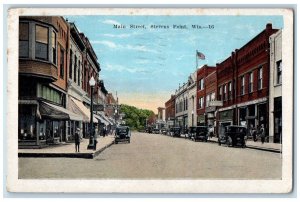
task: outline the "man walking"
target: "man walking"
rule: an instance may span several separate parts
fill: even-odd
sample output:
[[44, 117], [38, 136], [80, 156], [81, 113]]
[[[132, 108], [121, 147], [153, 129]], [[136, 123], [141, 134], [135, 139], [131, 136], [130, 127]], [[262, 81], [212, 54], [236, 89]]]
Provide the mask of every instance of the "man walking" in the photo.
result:
[[80, 150], [80, 128], [77, 128], [75, 134], [75, 150], [76, 152], [80, 152], [79, 148]]
[[264, 124], [262, 124], [260, 129], [261, 141], [263, 145], [265, 141], [265, 131]]

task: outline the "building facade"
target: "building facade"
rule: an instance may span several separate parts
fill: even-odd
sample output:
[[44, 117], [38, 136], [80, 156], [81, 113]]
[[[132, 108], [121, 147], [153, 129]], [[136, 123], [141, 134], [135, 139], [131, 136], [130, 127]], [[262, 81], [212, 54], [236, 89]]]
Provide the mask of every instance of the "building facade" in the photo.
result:
[[205, 111], [206, 117], [206, 125], [211, 126], [213, 126], [215, 132], [216, 128], [216, 112], [217, 106], [213, 104], [216, 100], [217, 90], [217, 74], [216, 67], [210, 74], [209, 73], [205, 79], [206, 99]]
[[196, 113], [197, 105], [197, 71], [196, 71], [190, 75], [188, 81], [188, 85], [187, 89], [188, 93], [188, 127], [196, 126], [197, 124], [197, 111]]
[[66, 109], [67, 91], [67, 71], [69, 56], [69, 50], [70, 28], [68, 23], [61, 17], [41, 17], [37, 16], [33, 17], [21, 17], [19, 23], [19, 121], [18, 125], [19, 129], [19, 146], [41, 146], [58, 142], [67, 141], [66, 130], [66, 121], [73, 120], [81, 121], [82, 117], [77, 115]]
[[175, 97], [176, 99], [175, 95], [171, 95], [171, 97], [165, 104], [165, 115], [166, 113], [165, 117], [166, 125], [167, 128], [171, 128], [171, 127], [175, 126]]
[[274, 34], [270, 36], [270, 73], [269, 96], [269, 116], [270, 114], [269, 121], [269, 142], [280, 143], [282, 142], [282, 30], [280, 30]]
[[176, 98], [175, 99], [175, 126], [181, 127], [183, 129], [187, 129], [188, 125], [188, 93], [187, 89], [188, 85], [189, 84], [185, 83], [177, 89], [175, 93]]
[[206, 95], [206, 89], [205, 78], [214, 71], [215, 71], [215, 67], [211, 66], [204, 65], [197, 70], [197, 125], [205, 125], [207, 122], [207, 116], [205, 112], [206, 104], [207, 106]]

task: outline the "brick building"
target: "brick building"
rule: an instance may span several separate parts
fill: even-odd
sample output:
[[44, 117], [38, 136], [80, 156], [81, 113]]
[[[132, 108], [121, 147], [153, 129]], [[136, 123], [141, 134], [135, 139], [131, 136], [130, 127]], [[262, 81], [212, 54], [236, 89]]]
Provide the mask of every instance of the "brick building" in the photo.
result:
[[216, 96], [218, 91], [217, 90], [217, 74], [216, 67], [212, 72], [205, 77], [205, 81], [206, 101], [205, 109], [206, 119], [206, 125], [216, 127], [216, 115], [215, 110], [216, 112], [216, 106], [213, 105], [213, 101], [214, 103], [217, 98]]
[[31, 17], [20, 17], [19, 26], [19, 125], [19, 146], [39, 146], [62, 141], [66, 141], [66, 120], [81, 120], [83, 118], [66, 109], [67, 71], [69, 57], [68, 53], [69, 49], [70, 31], [69, 24], [61, 17], [43, 17], [37, 16]]
[[165, 104], [165, 120], [168, 128], [169, 128], [175, 125], [175, 99], [175, 95], [171, 95], [171, 97]]
[[206, 105], [206, 89], [205, 78], [214, 71], [215, 71], [216, 68], [212, 66], [210, 66], [204, 65], [197, 70], [197, 125], [205, 125], [205, 123], [207, 123], [205, 111]]
[[276, 29], [272, 29], [272, 24], [267, 24], [265, 29], [241, 48], [232, 52], [231, 56], [221, 63], [217, 65], [218, 95], [218, 100], [223, 101], [223, 106], [218, 109], [218, 115], [219, 133], [223, 130], [225, 125], [233, 124], [245, 126], [249, 129], [252, 126], [258, 128], [263, 126], [266, 130], [266, 134], [268, 134], [268, 114], [269, 76], [270, 62], [269, 64], [270, 52], [269, 37], [278, 30]]

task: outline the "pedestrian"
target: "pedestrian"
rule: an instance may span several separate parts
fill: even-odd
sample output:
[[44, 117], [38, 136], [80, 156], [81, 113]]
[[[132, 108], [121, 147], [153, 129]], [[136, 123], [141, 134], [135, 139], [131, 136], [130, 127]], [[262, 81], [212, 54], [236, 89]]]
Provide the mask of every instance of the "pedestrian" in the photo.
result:
[[260, 130], [261, 139], [261, 143], [264, 144], [265, 140], [265, 131], [264, 124], [262, 124]]
[[254, 142], [258, 141], [257, 140], [256, 133], [256, 129], [252, 126], [254, 125], [251, 125], [250, 130], [250, 135], [251, 135]]
[[80, 138], [81, 140], [80, 135], [80, 128], [77, 128], [75, 134], [75, 152], [80, 152]]

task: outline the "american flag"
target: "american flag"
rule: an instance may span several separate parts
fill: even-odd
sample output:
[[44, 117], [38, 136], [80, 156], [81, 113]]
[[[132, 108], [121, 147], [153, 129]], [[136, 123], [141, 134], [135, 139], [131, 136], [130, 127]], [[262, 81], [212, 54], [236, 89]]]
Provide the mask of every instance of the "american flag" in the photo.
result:
[[205, 55], [203, 53], [196, 51], [197, 57], [200, 59], [205, 60]]

